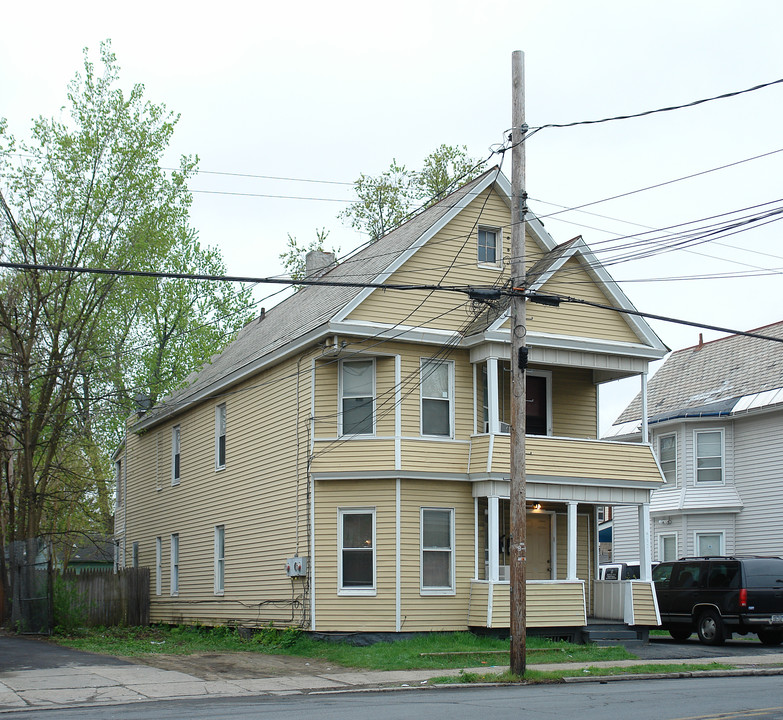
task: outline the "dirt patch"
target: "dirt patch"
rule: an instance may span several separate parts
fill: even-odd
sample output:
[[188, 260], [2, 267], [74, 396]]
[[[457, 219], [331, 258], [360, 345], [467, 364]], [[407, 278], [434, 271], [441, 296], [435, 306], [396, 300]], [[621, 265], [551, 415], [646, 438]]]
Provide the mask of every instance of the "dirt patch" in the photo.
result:
[[247, 652], [237, 653], [198, 653], [187, 655], [158, 654], [123, 658], [133, 662], [163, 669], [179, 671], [206, 680], [220, 680], [312, 675], [345, 670], [342, 666], [317, 659]]

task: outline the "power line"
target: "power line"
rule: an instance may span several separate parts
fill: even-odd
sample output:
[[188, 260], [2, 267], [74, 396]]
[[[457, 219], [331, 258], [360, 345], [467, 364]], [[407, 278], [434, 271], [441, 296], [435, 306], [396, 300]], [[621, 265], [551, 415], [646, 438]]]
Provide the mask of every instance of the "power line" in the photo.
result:
[[537, 126], [533, 129], [537, 131], [542, 129], [555, 128], [565, 128], [583, 125], [597, 124], [620, 120], [632, 119], [655, 114], [688, 108], [714, 101], [733, 97], [752, 92], [775, 85], [783, 83], [783, 79], [779, 79], [773, 81], [761, 84], [742, 90], [727, 93], [678, 105], [665, 107], [632, 114], [609, 117], [593, 120], [588, 120], [557, 124], [553, 123]]

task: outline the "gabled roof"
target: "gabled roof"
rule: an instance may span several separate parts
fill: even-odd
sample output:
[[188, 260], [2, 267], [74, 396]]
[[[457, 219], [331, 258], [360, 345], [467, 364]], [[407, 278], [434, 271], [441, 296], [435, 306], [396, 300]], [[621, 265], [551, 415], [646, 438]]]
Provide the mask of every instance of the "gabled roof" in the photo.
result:
[[[648, 387], [648, 418], [650, 422], [660, 422], [677, 418], [733, 415], [779, 404], [783, 409], [783, 343], [740, 335], [733, 335], [673, 352], [650, 380]], [[633, 431], [634, 422], [641, 418], [641, 394], [639, 394], [622, 413], [613, 427], [624, 426], [625, 431]], [[779, 322], [751, 331], [783, 339], [783, 322]]]
[[[266, 312], [262, 317], [250, 321], [230, 344], [199, 371], [190, 377], [185, 387], [174, 392], [143, 416], [134, 426], [134, 430], [145, 429], [230, 386], [263, 367], [267, 361], [288, 349], [293, 353], [309, 342], [336, 314], [362, 295], [364, 288], [307, 285]], [[358, 284], [383, 281], [383, 274], [431, 229], [442, 225], [488, 187], [505, 179], [496, 168], [492, 168], [394, 230], [347, 258], [319, 278], [331, 281], [344, 281]]]

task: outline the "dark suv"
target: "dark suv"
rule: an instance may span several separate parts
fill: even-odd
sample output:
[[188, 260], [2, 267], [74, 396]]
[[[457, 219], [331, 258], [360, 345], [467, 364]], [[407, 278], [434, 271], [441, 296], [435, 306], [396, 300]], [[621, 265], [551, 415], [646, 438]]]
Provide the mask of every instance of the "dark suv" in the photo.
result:
[[675, 639], [684, 640], [695, 630], [701, 642], [713, 645], [720, 644], [733, 633], [756, 633], [764, 645], [777, 645], [783, 642], [783, 559], [775, 557], [695, 557], [657, 564], [652, 574], [655, 585], [662, 625]]

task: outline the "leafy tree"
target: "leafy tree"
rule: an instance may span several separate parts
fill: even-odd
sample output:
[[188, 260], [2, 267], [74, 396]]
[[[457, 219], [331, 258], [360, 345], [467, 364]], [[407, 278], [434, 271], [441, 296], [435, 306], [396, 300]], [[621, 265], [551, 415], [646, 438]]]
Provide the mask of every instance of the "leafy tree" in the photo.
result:
[[[3, 434], [5, 498], [1, 511], [5, 539], [28, 539], [45, 532], [67, 532], [79, 525], [111, 531], [112, 499], [111, 452], [123, 436], [124, 420], [133, 407], [133, 396], [142, 391], [156, 399], [179, 385], [192, 370], [221, 348], [245, 320], [249, 291], [227, 285], [79, 272], [8, 269], [0, 273], [0, 430]], [[2, 120], [0, 126], [0, 252], [5, 262], [119, 270], [175, 270], [221, 274], [225, 269], [217, 251], [201, 247], [189, 222], [191, 196], [186, 183], [198, 164], [195, 157], [183, 155], [176, 170], [167, 172], [160, 166], [179, 117], [143, 99], [143, 85], [134, 85], [126, 95], [118, 86], [119, 69], [108, 41], [100, 49], [102, 69], [99, 75], [85, 50], [84, 71], [69, 84], [69, 119], [35, 119], [29, 142], [17, 142]]]
[[[295, 281], [300, 281], [306, 277], [306, 256], [310, 251], [331, 252], [336, 255], [340, 250], [333, 247], [328, 251], [325, 244], [329, 234], [326, 228], [316, 229], [316, 238], [306, 245], [300, 245], [295, 237], [288, 233], [287, 250], [279, 255], [288, 275]], [[301, 289], [302, 285], [293, 285], [295, 291]]]

